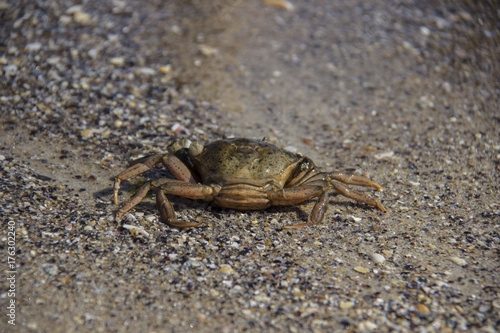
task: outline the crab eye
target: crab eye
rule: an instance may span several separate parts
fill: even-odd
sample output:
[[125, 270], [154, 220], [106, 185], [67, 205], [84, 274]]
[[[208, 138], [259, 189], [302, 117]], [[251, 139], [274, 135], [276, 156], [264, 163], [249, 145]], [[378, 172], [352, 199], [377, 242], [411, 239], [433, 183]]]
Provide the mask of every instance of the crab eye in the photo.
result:
[[190, 146], [189, 147], [189, 155], [192, 156], [196, 156], [200, 154], [203, 151], [204, 145], [199, 142], [192, 142]]

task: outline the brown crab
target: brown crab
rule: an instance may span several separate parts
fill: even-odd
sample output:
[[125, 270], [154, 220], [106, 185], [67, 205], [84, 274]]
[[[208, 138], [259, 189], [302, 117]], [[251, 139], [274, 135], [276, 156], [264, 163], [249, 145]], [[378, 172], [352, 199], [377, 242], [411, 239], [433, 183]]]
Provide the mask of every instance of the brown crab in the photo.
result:
[[382, 190], [382, 187], [364, 176], [348, 174], [340, 171], [326, 172], [320, 170], [309, 158], [279, 148], [269, 142], [240, 138], [234, 138], [215, 141], [205, 146], [197, 142], [192, 143], [188, 140], [175, 141], [169, 146], [167, 154], [158, 154], [138, 159], [127, 169], [119, 174], [114, 183], [114, 203], [118, 205], [118, 193], [121, 182], [144, 172], [161, 163], [168, 168], [177, 179], [163, 178], [155, 179], [142, 185], [133, 196], [116, 214], [117, 220], [144, 199], [150, 189], [156, 190], [156, 200], [161, 219], [167, 225], [180, 228], [197, 226], [201, 223], [177, 221], [174, 209], [164, 194], [169, 194], [212, 202], [221, 207], [238, 210], [259, 210], [274, 206], [294, 205], [314, 197], [318, 197], [306, 223], [298, 224], [287, 228], [300, 228], [312, 224], [320, 223], [323, 219], [328, 205], [328, 193], [332, 189], [344, 196], [376, 207], [383, 212], [388, 212], [381, 203], [365, 194], [347, 188], [344, 184], [367, 186]]

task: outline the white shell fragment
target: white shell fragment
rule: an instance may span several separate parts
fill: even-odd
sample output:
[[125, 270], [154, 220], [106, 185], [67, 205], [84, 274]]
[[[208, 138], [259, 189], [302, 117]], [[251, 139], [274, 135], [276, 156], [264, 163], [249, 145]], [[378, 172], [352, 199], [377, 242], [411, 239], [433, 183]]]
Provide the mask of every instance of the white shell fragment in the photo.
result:
[[377, 264], [383, 264], [386, 260], [384, 256], [380, 254], [376, 253], [368, 253], [368, 255], [373, 262]]
[[467, 264], [466, 260], [463, 259], [455, 256], [451, 257], [449, 259], [458, 265], [462, 266], [466, 266]]
[[142, 235], [146, 237], [149, 237], [149, 233], [148, 233], [141, 227], [125, 224], [122, 227], [125, 229], [129, 230], [134, 236], [138, 236]]

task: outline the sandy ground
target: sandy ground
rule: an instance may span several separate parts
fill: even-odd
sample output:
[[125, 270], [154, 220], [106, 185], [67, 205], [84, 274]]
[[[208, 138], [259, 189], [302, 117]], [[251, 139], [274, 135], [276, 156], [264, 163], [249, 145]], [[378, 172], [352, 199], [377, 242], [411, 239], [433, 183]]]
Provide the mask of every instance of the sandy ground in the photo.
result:
[[[500, 13], [495, 1], [293, 1], [293, 10], [254, 1], [223, 0], [215, 1], [32, 1], [0, 1], [0, 198], [2, 271], [0, 332], [44, 332], [242, 332], [275, 331], [298, 332], [349, 331], [370, 332], [497, 332], [500, 325], [500, 195], [500, 116], [499, 105]], [[206, 142], [226, 136], [261, 138], [303, 154], [325, 168], [369, 176], [386, 189], [382, 193], [363, 189], [387, 206], [388, 214], [333, 194], [324, 223], [300, 230], [287, 230], [283, 226], [304, 222], [314, 203], [255, 212], [237, 212], [190, 199], [170, 197], [181, 220], [202, 222], [204, 227], [179, 231], [161, 224], [151, 196], [133, 210], [119, 224], [113, 220], [116, 207], [111, 202], [113, 179], [132, 159], [165, 150], [167, 142], [182, 137]], [[123, 184], [119, 199], [123, 203], [144, 180], [163, 176], [161, 167]]]

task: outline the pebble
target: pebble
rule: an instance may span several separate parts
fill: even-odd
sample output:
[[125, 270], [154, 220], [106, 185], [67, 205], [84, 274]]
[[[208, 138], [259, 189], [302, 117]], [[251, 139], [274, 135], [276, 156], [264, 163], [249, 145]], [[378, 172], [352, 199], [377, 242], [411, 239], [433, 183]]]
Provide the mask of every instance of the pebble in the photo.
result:
[[170, 73], [172, 70], [172, 66], [170, 65], [164, 65], [159, 68], [160, 73], [165, 74]]
[[377, 330], [378, 326], [377, 324], [371, 321], [367, 320], [362, 320], [357, 328], [361, 331], [373, 331]]
[[225, 274], [235, 274], [236, 272], [230, 265], [224, 264], [220, 267], [219, 271], [220, 273]]
[[6, 159], [7, 158], [3, 155], [0, 155], [0, 161], [2, 161]]
[[385, 261], [386, 260], [384, 256], [380, 254], [376, 253], [368, 253], [368, 255], [373, 262], [377, 264], [383, 264]]
[[391, 158], [394, 156], [394, 152], [392, 151], [388, 151], [386, 152], [374, 155], [375, 160], [376, 159], [380, 159]]
[[17, 74], [18, 68], [16, 65], [8, 65], [3, 68], [4, 75], [7, 77], [15, 76]]
[[86, 25], [90, 23], [91, 19], [91, 15], [82, 11], [79, 11], [74, 13], [73, 18], [76, 23], [78, 23]]
[[88, 129], [86, 130], [85, 130], [80, 133], [83, 138], [88, 138], [92, 136], [94, 132], [98, 131], [95, 129]]
[[145, 220], [151, 223], [157, 219], [157, 216], [155, 215], [150, 214], [150, 215], [145, 216]]
[[353, 307], [354, 305], [355, 304], [351, 301], [344, 301], [346, 302], [341, 302], [339, 305], [340, 308], [343, 309], [349, 309]]
[[462, 266], [466, 266], [467, 264], [466, 260], [463, 259], [455, 256], [451, 257], [449, 259], [458, 265]]
[[421, 26], [419, 30], [420, 34], [422, 34], [424, 36], [429, 36], [431, 34], [431, 30], [428, 28], [424, 26]]
[[53, 276], [57, 274], [59, 270], [58, 266], [54, 264], [46, 263], [48, 264], [42, 264], [42, 267], [46, 273]]
[[200, 44], [198, 47], [202, 55], [203, 54], [205, 56], [210, 57], [214, 56], [219, 52], [217, 48], [204, 44]]
[[47, 58], [46, 63], [50, 64], [51, 65], [55, 65], [59, 63], [60, 63], [60, 57], [56, 56], [52, 57]]
[[430, 311], [428, 307], [426, 305], [422, 304], [418, 304], [417, 307], [417, 312], [422, 315], [425, 315], [430, 313]]
[[142, 227], [140, 227], [132, 225], [124, 224], [122, 227], [125, 229], [129, 230], [132, 235], [137, 236], [142, 236], [149, 237], [149, 233], [145, 231]]
[[282, 0], [263, 0], [263, 3], [264, 5], [277, 7], [284, 9], [288, 11], [292, 11], [294, 10], [294, 6], [290, 1]]
[[142, 75], [154, 75], [156, 74], [156, 70], [152, 68], [146, 67], [139, 67], [134, 69], [134, 73]]
[[95, 59], [96, 59], [99, 53], [99, 51], [97, 49], [93, 48], [89, 50], [87, 54], [88, 54], [90, 58]]
[[25, 46], [25, 50], [28, 51], [32, 52], [36, 52], [40, 50], [42, 46], [42, 44], [38, 42], [33, 42], [35, 43], [30, 43]]
[[366, 274], [370, 272], [370, 269], [364, 267], [358, 266], [357, 266], [353, 268], [354, 270], [355, 271], [362, 274]]
[[109, 61], [110, 63], [116, 66], [124, 66], [125, 64], [125, 58], [123, 57], [113, 57], [109, 59]]

